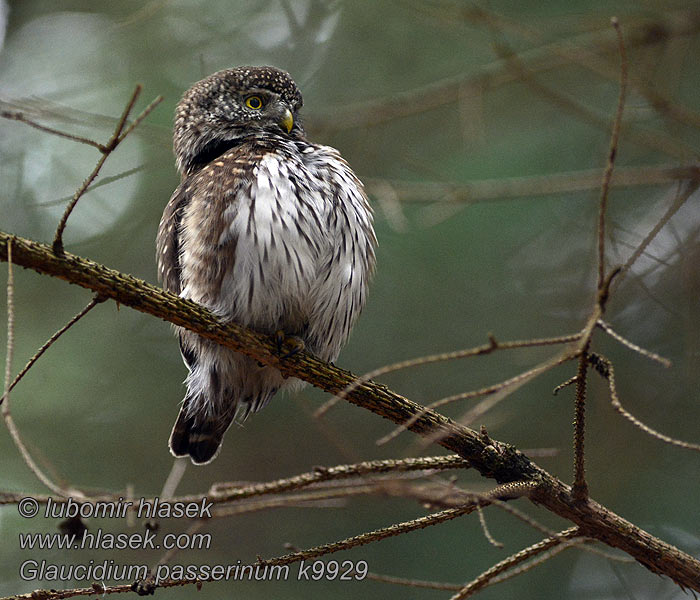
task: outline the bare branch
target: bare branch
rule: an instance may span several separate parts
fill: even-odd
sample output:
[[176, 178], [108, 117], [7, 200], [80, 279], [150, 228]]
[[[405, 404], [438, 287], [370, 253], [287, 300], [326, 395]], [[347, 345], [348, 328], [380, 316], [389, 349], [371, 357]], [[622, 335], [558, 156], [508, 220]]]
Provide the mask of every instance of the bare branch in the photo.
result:
[[105, 154], [112, 146], [112, 149], [118, 145], [120, 136], [128, 118], [142, 90], [142, 85], [137, 84], [115, 127], [114, 132], [108, 143], [101, 149]]
[[467, 503], [461, 507], [448, 509], [404, 522], [332, 543], [273, 558], [261, 560], [256, 563], [262, 566], [284, 565], [309, 559], [377, 541], [391, 537], [442, 523], [472, 512], [476, 509], [477, 503]]
[[585, 477], [585, 410], [587, 379], [587, 373], [588, 359], [587, 352], [584, 351], [579, 357], [576, 379], [576, 392], [574, 426], [574, 476], [573, 493], [575, 498], [580, 501], [584, 501], [588, 496], [588, 486]]
[[523, 550], [509, 557], [498, 563], [462, 588], [458, 593], [452, 596], [450, 600], [462, 600], [472, 596], [478, 591], [490, 584], [495, 577], [522, 562], [554, 547], [567, 540], [581, 535], [578, 527], [572, 527]]
[[152, 112], [155, 107], [163, 101], [163, 96], [157, 96], [136, 118], [126, 129], [118, 138], [114, 144], [115, 146], [122, 142], [126, 136], [128, 136], [148, 115]]
[[618, 148], [622, 117], [626, 97], [627, 81], [627, 56], [620, 26], [617, 18], [612, 18], [612, 24], [616, 32], [621, 60], [620, 73], [620, 88], [617, 108], [613, 124], [608, 157], [601, 188], [598, 223], [598, 290], [602, 289], [605, 279], [605, 218], [607, 206], [609, 188]]
[[7, 248], [7, 254], [8, 274], [6, 290], [7, 300], [7, 331], [6, 354], [4, 378], [4, 390], [3, 399], [7, 396], [11, 388], [10, 381], [14, 348], [14, 276], [12, 258], [12, 243], [8, 241]]
[[497, 548], [503, 548], [504, 544], [498, 541], [494, 538], [489, 530], [484, 514], [483, 510], [480, 506], [477, 508], [477, 512], [482, 531], [488, 542], [493, 546]]
[[[589, 123], [600, 129], [608, 129], [608, 123], [607, 119], [584, 105], [578, 99], [567, 95], [555, 87], [551, 87], [541, 83], [525, 65], [516, 52], [501, 42], [498, 48], [515, 74], [536, 93], [540, 95], [559, 109], [570, 113], [582, 121]], [[686, 155], [695, 156], [693, 147], [680, 140], [658, 131], [646, 130], [637, 128], [626, 131], [626, 139], [630, 142], [648, 147], [680, 160], [685, 160]]]
[[367, 579], [379, 582], [410, 587], [428, 589], [451, 591], [457, 591], [461, 589], [463, 585], [430, 581], [411, 579], [380, 574], [372, 573], [371, 572], [366, 575]]
[[[559, 40], [551, 44], [543, 44], [546, 38], [541, 30], [524, 26], [522, 22], [510, 20], [503, 15], [479, 7], [461, 14], [476, 24], [485, 19], [496, 23], [500, 27], [519, 36], [524, 39], [542, 44], [541, 48], [553, 57], [565, 59], [605, 78], [614, 79], [619, 78], [619, 68], [612, 67], [606, 59], [601, 57], [601, 49], [605, 54], [612, 50], [607, 39], [595, 39], [592, 44], [588, 33], [575, 41]], [[700, 114], [685, 106], [675, 103], [655, 90], [650, 84], [635, 77], [631, 83], [641, 95], [647, 98], [651, 105], [661, 114], [693, 127], [700, 127]], [[630, 19], [634, 30], [630, 38], [634, 42], [648, 43], [651, 38], [648, 31], [643, 33], [643, 27], [656, 27], [659, 32], [663, 27], [663, 34], [667, 39], [696, 32], [697, 28], [695, 24], [684, 30], [684, 26], [670, 29], [660, 22], [638, 26]]]
[[[417, 182], [366, 178], [365, 183], [370, 193], [374, 194], [374, 187], [389, 184], [402, 202], [420, 202], [456, 204], [463, 203], [471, 203], [537, 196], [557, 195], [599, 189], [605, 169], [586, 170], [521, 177], [507, 177], [492, 179], [471, 181], [466, 183], [450, 183], [423, 181]], [[620, 167], [615, 169], [609, 186], [623, 188], [674, 183], [680, 181], [700, 181], [700, 169], [695, 165], [680, 167], [647, 165], [642, 167]]]
[[581, 537], [567, 540], [552, 548], [537, 555], [537, 557], [515, 568], [510, 569], [494, 577], [488, 582], [487, 586], [494, 585], [505, 581], [511, 579], [531, 570], [549, 560], [565, 550], [576, 547], [581, 547], [585, 548], [585, 544], [589, 544], [592, 540]]
[[601, 319], [597, 322], [599, 327], [614, 339], [634, 351], [650, 359], [659, 363], [666, 368], [670, 368], [672, 364], [671, 361], [655, 353], [641, 347], [628, 340], [614, 330], [608, 323]]
[[614, 370], [611, 362], [606, 358], [599, 354], [590, 354], [590, 362], [601, 376], [607, 380], [609, 388], [611, 402], [613, 407], [618, 413], [647, 434], [666, 443], [682, 448], [700, 452], [700, 444], [682, 441], [663, 434], [655, 430], [643, 423], [623, 407], [619, 399], [616, 387]]
[[484, 506], [490, 503], [491, 498], [508, 497], [509, 492], [514, 493], [519, 490], [520, 481], [512, 485], [499, 486], [490, 492], [471, 502], [467, 503], [460, 507], [447, 509], [422, 517], [356, 536], [337, 542], [316, 547], [275, 558], [257, 561], [259, 565], [283, 565], [320, 556], [373, 542], [390, 537], [441, 523], [472, 512], [479, 506]]
[[28, 467], [42, 483], [55, 493], [62, 496], [66, 496], [72, 493], [77, 496], [82, 497], [81, 493], [76, 490], [64, 490], [45, 475], [30, 455], [22, 439], [11, 415], [10, 406], [10, 387], [11, 367], [14, 348], [14, 278], [12, 256], [12, 243], [8, 242], [6, 250], [8, 267], [7, 296], [7, 336], [3, 403], [0, 410], [10, 435]]
[[577, 376], [574, 376], [558, 385], [553, 391], [553, 395], [557, 395], [561, 390], [571, 385], [575, 384], [577, 380]]
[[163, 486], [160, 496], [161, 499], [169, 499], [173, 497], [178, 486], [187, 468], [187, 461], [182, 458], [175, 458], [169, 474]]
[[[571, 348], [564, 349], [557, 355], [540, 363], [532, 368], [490, 388], [483, 388], [474, 392], [468, 392], [441, 399], [432, 405], [444, 405], [455, 400], [478, 395], [486, 395], [487, 397], [458, 418], [457, 422], [467, 426], [474, 423], [477, 419], [528, 382], [546, 372], [576, 357], [580, 351], [577, 344]], [[442, 432], [437, 431], [431, 436], [427, 436], [419, 442], [422, 448], [432, 443], [438, 443]], [[589, 337], [590, 333], [586, 327], [582, 332], [576, 336], [576, 340]]]
[[72, 141], [88, 145], [96, 148], [101, 149], [102, 145], [100, 143], [90, 139], [65, 132], [46, 126], [40, 124], [28, 118], [20, 111], [12, 111], [4, 110], [0, 112], [0, 117], [11, 120], [19, 121], [39, 130], [60, 137], [68, 139]]
[[[457, 102], [460, 96], [460, 89], [475, 87], [485, 92], [510, 83], [520, 77], [502, 59], [480, 66], [479, 72], [460, 75], [436, 81], [423, 86], [393, 94], [389, 97], [370, 100], [340, 107], [335, 107], [324, 115], [317, 116], [312, 123], [317, 129], [328, 130], [367, 128]], [[559, 40], [545, 43], [519, 54], [520, 60], [530, 72], [543, 72], [572, 63], [572, 55], [579, 57], [577, 62], [587, 68], [591, 63], [587, 58], [594, 52], [589, 48], [594, 48], [596, 54], [614, 49], [606, 34], [597, 31], [578, 36], [564, 44]], [[665, 37], [692, 35], [698, 31], [697, 19], [688, 17], [687, 10], [669, 14], [666, 21], [654, 25], [654, 33], [662, 29]], [[451, 1], [448, 6], [441, 6], [437, 11], [442, 18], [449, 13], [450, 24], [466, 16], [482, 22], [487, 14], [482, 7], [470, 7], [464, 10]], [[656, 40], [655, 36], [650, 36], [650, 24], [646, 18], [635, 23], [629, 36], [632, 46], [644, 46]], [[674, 145], [665, 140], [664, 147], [673, 156], [679, 156], [678, 145]], [[649, 98], [657, 108], [670, 104], [658, 96]], [[681, 117], [682, 122], [687, 122], [687, 111], [673, 114], [674, 118]], [[643, 143], [652, 141], [649, 137], [637, 134], [638, 140]], [[689, 123], [698, 124], [698, 116], [691, 113]], [[341, 121], [336, 117], [340, 109], [345, 117]], [[448, 11], [457, 11], [458, 15], [453, 15]]]
[[[387, 365], [365, 373], [340, 393], [325, 403], [314, 413], [314, 417], [320, 417], [334, 405], [363, 383], [382, 375], [404, 369], [441, 362], [489, 354], [497, 350], [503, 350], [530, 347], [554, 345], [572, 342], [577, 340], [580, 334], [572, 334], [556, 337], [539, 339], [499, 342], [490, 334], [489, 343], [467, 349], [430, 355], [402, 361]], [[439, 406], [435, 404], [430, 407]]]
[[621, 275], [613, 285], [612, 290], [614, 290], [632, 266], [643, 253], [656, 236], [685, 203], [697, 190], [700, 185], [700, 180], [692, 179], [685, 185], [683, 190], [679, 192], [674, 201], [668, 208], [664, 214], [656, 223], [644, 239], [621, 268]]
[[[459, 422], [469, 426], [477, 419], [526, 382], [554, 367], [572, 358], [569, 354], [564, 354], [553, 360], [546, 361], [526, 371], [501, 382], [475, 390], [452, 395], [438, 400], [428, 405], [424, 410], [435, 409], [459, 401], [484, 396], [490, 396], [460, 417]], [[417, 414], [406, 422], [393, 430], [388, 434], [376, 441], [377, 445], [382, 445], [390, 441], [409, 428], [421, 415]], [[566, 341], [579, 339], [580, 333], [573, 336], [566, 336]]]
[[107, 159], [128, 134], [164, 99], [160, 95], [147, 106], [144, 110], [124, 132], [123, 130], [130, 113], [142, 89], [142, 85], [137, 85], [122, 114], [109, 141], [103, 145], [99, 145], [98, 148], [102, 154], [95, 167], [75, 193], [65, 210], [58, 225], [53, 242], [53, 251], [57, 254], [63, 254], [63, 242], [62, 237], [68, 220], [77, 203], [87, 190], [99, 173]]
[[[142, 164], [142, 165], [124, 171], [113, 176], [105, 177], [101, 179], [96, 183], [88, 188], [84, 195], [96, 189], [128, 177], [145, 169], [146, 165]], [[49, 207], [62, 204], [73, 199], [73, 195], [43, 202], [37, 202], [33, 204], [34, 206]]]
[[332, 467], [318, 467], [312, 472], [272, 482], [242, 487], [237, 487], [230, 484], [215, 484], [210, 490], [208, 496], [221, 502], [302, 488], [320, 482], [359, 476], [370, 474], [393, 472], [405, 472], [417, 470], [451, 469], [468, 468], [469, 464], [457, 455], [368, 461], [359, 463]]
[[0, 405], [3, 403], [8, 393], [12, 391], [19, 382], [34, 365], [41, 356], [69, 329], [98, 304], [105, 300], [96, 296], [78, 313], [67, 323], [60, 329], [53, 334], [39, 349], [32, 357], [14, 379], [0, 399]]

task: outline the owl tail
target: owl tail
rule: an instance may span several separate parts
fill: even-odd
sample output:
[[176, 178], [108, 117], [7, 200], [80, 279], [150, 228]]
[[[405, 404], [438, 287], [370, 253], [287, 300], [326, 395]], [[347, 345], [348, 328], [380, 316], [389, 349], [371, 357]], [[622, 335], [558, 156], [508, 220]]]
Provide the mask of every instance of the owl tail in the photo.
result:
[[177, 457], [190, 456], [193, 463], [199, 465], [211, 462], [216, 456], [221, 446], [225, 432], [230, 424], [230, 420], [224, 424], [222, 420], [222, 415], [217, 415], [211, 418], [207, 418], [200, 415], [196, 418], [190, 414], [188, 408], [189, 398], [186, 398], [181, 408], [177, 419], [172, 431], [169, 442], [170, 452]]
[[275, 369], [262, 369], [251, 359], [194, 338], [194, 344], [185, 338], [186, 332], [180, 335], [181, 353], [189, 371], [187, 379], [187, 392], [169, 440], [170, 451], [175, 457], [189, 456], [195, 465], [207, 464], [216, 457], [225, 434], [232, 422], [243, 423], [249, 414], [263, 408], [278, 389], [277, 381], [282, 379]]

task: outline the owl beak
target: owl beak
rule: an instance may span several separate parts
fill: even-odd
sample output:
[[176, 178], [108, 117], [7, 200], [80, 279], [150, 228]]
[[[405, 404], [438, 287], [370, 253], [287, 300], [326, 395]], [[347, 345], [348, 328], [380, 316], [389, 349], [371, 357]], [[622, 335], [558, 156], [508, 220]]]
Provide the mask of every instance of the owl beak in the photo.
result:
[[282, 128], [288, 133], [290, 133], [293, 127], [294, 123], [293, 116], [289, 108], [285, 107], [280, 117], [279, 123]]

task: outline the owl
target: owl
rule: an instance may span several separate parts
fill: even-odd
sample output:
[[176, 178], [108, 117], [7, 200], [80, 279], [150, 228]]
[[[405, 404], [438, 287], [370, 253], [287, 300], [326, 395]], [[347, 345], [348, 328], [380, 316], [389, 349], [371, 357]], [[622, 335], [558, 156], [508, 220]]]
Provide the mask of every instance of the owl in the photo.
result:
[[[300, 117], [303, 97], [288, 73], [272, 67], [242, 67], [220, 71], [196, 83], [186, 92], [176, 108], [173, 146], [181, 181], [164, 210], [156, 240], [159, 279], [167, 290], [203, 305], [225, 321], [229, 320], [264, 333], [297, 340], [304, 348], [326, 362], [335, 360], [366, 300], [368, 283], [374, 269], [376, 241], [372, 213], [362, 184], [336, 149], [307, 141]], [[285, 378], [277, 370], [178, 327], [180, 350], [188, 371], [187, 390], [168, 444], [174, 456], [189, 456], [195, 465], [213, 461], [232, 422], [242, 423], [250, 413], [262, 409], [279, 390], [302, 387], [299, 379]]]

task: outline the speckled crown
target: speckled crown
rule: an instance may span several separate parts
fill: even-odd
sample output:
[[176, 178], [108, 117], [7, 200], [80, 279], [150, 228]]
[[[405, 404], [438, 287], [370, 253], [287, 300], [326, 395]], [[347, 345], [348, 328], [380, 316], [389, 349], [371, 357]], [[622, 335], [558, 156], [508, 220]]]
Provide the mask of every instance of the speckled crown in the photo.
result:
[[279, 95], [291, 107], [297, 110], [301, 108], [303, 103], [302, 96], [295, 82], [287, 72], [271, 66], [243, 66], [237, 68], [221, 70], [195, 83], [184, 95], [180, 104], [191, 101], [195, 96], [199, 101], [203, 97], [214, 97], [231, 89], [248, 89], [257, 87], [269, 90]]

